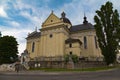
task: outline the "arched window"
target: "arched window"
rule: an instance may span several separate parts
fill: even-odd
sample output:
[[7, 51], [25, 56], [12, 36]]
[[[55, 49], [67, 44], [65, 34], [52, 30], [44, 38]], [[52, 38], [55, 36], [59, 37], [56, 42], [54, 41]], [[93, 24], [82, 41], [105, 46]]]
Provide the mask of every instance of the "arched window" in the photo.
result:
[[98, 48], [97, 41], [97, 39], [95, 35], [94, 37], [95, 43], [95, 47]]
[[72, 46], [71, 42], [69, 45], [70, 49]]
[[32, 52], [34, 52], [35, 44], [33, 41], [32, 46]]
[[85, 35], [84, 38], [84, 49], [87, 49], [87, 39]]

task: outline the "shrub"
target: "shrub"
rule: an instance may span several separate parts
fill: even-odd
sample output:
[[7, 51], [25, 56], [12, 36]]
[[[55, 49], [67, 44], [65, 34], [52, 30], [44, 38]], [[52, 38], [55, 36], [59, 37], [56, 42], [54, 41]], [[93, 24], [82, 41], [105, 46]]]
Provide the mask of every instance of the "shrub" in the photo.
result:
[[[74, 63], [78, 63], [79, 59], [77, 55], [73, 54], [70, 54], [73, 56], [71, 56]], [[66, 63], [69, 62], [69, 56], [71, 55], [67, 54], [64, 56], [64, 60]]]

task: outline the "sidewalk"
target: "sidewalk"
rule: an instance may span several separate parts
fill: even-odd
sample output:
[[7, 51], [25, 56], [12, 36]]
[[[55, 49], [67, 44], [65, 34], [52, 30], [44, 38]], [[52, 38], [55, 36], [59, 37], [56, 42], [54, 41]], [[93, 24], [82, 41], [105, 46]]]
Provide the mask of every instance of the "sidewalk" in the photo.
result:
[[[88, 71], [78, 72], [48, 72], [37, 70], [39, 71], [19, 71], [18, 73], [15, 71], [4, 71], [0, 72], [0, 75], [59, 75], [72, 74], [84, 73], [88, 73], [92, 72], [92, 71]], [[117, 70], [117, 68], [113, 69], [105, 70], [97, 71], [93, 71], [94, 72], [104, 72], [108, 71]]]

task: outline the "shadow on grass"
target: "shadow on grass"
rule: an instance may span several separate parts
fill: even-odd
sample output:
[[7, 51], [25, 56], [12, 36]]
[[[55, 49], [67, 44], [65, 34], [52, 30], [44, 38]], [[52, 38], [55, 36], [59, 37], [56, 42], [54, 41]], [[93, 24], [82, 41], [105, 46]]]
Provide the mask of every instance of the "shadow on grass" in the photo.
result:
[[106, 66], [108, 67], [101, 67], [93, 68], [89, 68], [77, 69], [73, 69], [59, 68], [31, 68], [30, 70], [34, 71], [38, 70], [48, 72], [77, 72], [90, 71], [97, 71], [108, 70], [118, 68], [115, 66], [110, 67]]

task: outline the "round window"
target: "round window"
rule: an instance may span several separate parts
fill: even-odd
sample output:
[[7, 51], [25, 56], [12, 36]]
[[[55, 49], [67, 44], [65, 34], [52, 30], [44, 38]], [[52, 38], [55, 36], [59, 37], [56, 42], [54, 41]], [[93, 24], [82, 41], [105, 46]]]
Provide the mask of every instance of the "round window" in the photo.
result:
[[54, 35], [50, 34], [50, 38], [54, 37], [52, 36]]

